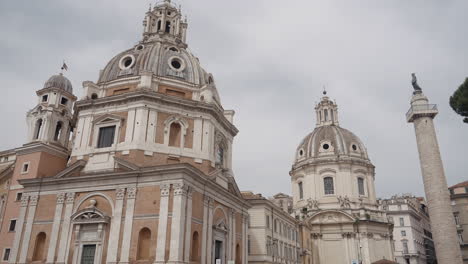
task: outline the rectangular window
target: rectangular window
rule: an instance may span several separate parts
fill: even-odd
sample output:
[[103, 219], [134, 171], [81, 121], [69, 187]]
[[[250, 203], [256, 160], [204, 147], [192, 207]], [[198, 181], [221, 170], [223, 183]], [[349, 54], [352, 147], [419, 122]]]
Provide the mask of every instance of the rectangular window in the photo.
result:
[[358, 178], [358, 187], [359, 195], [365, 195], [364, 183], [364, 179], [362, 178]]
[[9, 232], [14, 232], [16, 228], [16, 221], [18, 220], [14, 219], [16, 220], [11, 220], [10, 223], [9, 228]]
[[48, 95], [43, 95], [42, 98], [42, 102], [47, 102], [48, 100]]
[[16, 195], [16, 200], [14, 201], [21, 201], [22, 197], [22, 193], [20, 192], [19, 191]]
[[114, 142], [114, 139], [116, 126], [111, 126], [107, 127], [103, 127], [99, 128], [99, 132], [97, 148], [102, 148], [111, 147]]
[[299, 193], [299, 199], [303, 199], [303, 183], [301, 182], [298, 183]]
[[324, 191], [325, 195], [333, 195], [334, 193], [334, 187], [333, 178], [331, 177], [325, 177], [324, 180]]
[[405, 241], [403, 241], [402, 245], [403, 243], [403, 253], [407, 253], [406, 254], [410, 251], [408, 251], [408, 243]]
[[401, 236], [405, 237], [406, 235], [406, 231], [401, 231]]
[[25, 164], [24, 162], [22, 168], [21, 173], [26, 174], [24, 173], [28, 173], [29, 169], [29, 164], [31, 163], [27, 162]]
[[3, 261], [8, 261], [9, 259], [11, 249], [9, 248], [5, 248], [4, 251], [3, 257]]
[[61, 104], [63, 105], [67, 105], [68, 101], [68, 99], [64, 97], [62, 97], [61, 100]]
[[404, 218], [402, 217], [399, 218], [400, 224], [400, 226], [404, 226], [405, 225], [404, 222]]

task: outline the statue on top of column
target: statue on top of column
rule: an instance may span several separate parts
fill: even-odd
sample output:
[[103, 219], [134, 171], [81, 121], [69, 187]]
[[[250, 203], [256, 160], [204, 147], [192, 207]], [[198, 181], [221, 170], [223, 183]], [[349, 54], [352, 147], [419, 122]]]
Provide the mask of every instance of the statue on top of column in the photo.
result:
[[412, 85], [413, 87], [415, 92], [422, 92], [422, 90], [420, 86], [419, 86], [417, 82], [417, 78], [415, 74], [416, 73], [412, 73]]

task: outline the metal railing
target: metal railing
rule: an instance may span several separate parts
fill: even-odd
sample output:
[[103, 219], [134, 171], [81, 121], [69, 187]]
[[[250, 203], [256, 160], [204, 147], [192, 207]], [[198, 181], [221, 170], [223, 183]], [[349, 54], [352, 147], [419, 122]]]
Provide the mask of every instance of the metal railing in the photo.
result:
[[407, 119], [408, 118], [413, 114], [418, 112], [433, 111], [437, 111], [437, 105], [435, 104], [424, 104], [422, 105], [415, 105], [411, 107], [410, 108], [406, 114]]

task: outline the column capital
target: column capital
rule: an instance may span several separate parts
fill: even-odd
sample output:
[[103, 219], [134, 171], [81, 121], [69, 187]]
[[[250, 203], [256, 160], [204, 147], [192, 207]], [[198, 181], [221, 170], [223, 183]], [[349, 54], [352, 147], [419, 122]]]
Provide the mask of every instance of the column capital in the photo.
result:
[[127, 199], [134, 199], [136, 198], [137, 188], [135, 187], [131, 187], [127, 189]]
[[67, 193], [66, 194], [66, 203], [69, 204], [74, 203], [75, 195], [75, 193], [71, 192]]
[[36, 206], [38, 202], [39, 196], [40, 195], [34, 194], [32, 195], [30, 195], [30, 205], [32, 206]]
[[29, 196], [25, 195], [24, 194], [21, 198], [21, 207], [26, 207], [28, 205], [29, 201]]
[[193, 187], [189, 186], [188, 185], [187, 194], [188, 199], [192, 199], [193, 194], [194, 190]]
[[205, 194], [204, 197], [204, 205], [208, 207], [213, 208], [214, 206], [214, 199], [211, 197]]
[[62, 192], [62, 193], [57, 194], [57, 204], [63, 204], [65, 200], [65, 193]]
[[174, 189], [174, 196], [178, 196], [182, 195], [183, 196], [187, 194], [187, 191], [189, 186], [183, 183], [177, 183], [173, 185]]
[[162, 184], [160, 185], [161, 197], [165, 197], [169, 196], [170, 192], [170, 184]]
[[232, 209], [229, 209], [230, 214], [232, 218], [235, 218], [236, 210], [231, 208]]
[[125, 193], [126, 189], [124, 188], [119, 188], [117, 189], [116, 190], [116, 199], [119, 200], [123, 200], [125, 196]]

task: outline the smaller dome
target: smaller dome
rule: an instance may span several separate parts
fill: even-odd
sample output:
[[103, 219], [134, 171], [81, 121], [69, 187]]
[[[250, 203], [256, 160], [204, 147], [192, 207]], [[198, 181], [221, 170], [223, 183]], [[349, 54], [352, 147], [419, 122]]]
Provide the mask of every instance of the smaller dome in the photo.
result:
[[45, 83], [43, 88], [45, 89], [48, 88], [57, 88], [66, 91], [70, 93], [73, 93], [73, 90], [71, 82], [66, 77], [65, 78], [61, 72], [60, 74], [51, 76]]
[[313, 132], [306, 136], [297, 149], [296, 159], [299, 161], [306, 159], [316, 159], [323, 155], [328, 156], [330, 155], [335, 156], [348, 156], [365, 160], [368, 160], [367, 151], [364, 145], [360, 139], [350, 131], [335, 125], [318, 126]]

